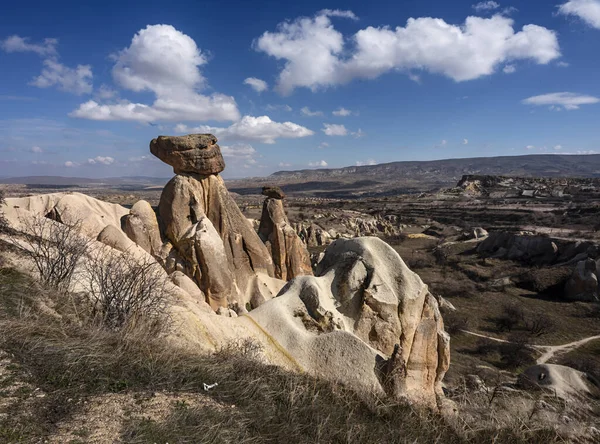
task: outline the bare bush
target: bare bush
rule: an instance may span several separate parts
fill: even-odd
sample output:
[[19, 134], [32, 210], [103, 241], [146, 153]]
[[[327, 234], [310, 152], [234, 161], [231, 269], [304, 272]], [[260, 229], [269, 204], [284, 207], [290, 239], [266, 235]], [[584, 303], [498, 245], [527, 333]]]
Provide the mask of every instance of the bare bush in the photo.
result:
[[524, 319], [524, 314], [521, 308], [514, 304], [508, 304], [503, 306], [502, 312], [495, 320], [496, 328], [501, 332], [506, 331], [510, 332], [521, 323]]
[[528, 331], [534, 336], [539, 337], [547, 334], [553, 332], [556, 328], [556, 324], [553, 319], [545, 314], [541, 313], [537, 313], [527, 318], [525, 324]]
[[509, 368], [517, 369], [516, 368], [532, 365], [535, 361], [534, 352], [527, 342], [527, 338], [523, 335], [510, 335], [508, 342], [499, 344], [499, 350], [501, 357], [501, 362]]
[[32, 260], [39, 274], [42, 283], [57, 290], [66, 291], [70, 289], [77, 266], [86, 252], [91, 241], [79, 233], [80, 222], [71, 223], [67, 222], [63, 223], [56, 222], [39, 215], [29, 218], [20, 220], [24, 236], [20, 236], [15, 232], [11, 233], [11, 241], [13, 245], [22, 248], [23, 253]]
[[99, 322], [102, 326], [112, 329], [118, 330], [141, 323], [161, 328], [166, 325], [167, 316], [166, 311], [168, 300], [171, 294], [161, 266], [150, 258], [140, 259], [128, 253], [122, 253], [115, 250], [108, 251], [103, 250], [95, 253], [86, 262], [82, 281], [92, 301], [92, 318]]

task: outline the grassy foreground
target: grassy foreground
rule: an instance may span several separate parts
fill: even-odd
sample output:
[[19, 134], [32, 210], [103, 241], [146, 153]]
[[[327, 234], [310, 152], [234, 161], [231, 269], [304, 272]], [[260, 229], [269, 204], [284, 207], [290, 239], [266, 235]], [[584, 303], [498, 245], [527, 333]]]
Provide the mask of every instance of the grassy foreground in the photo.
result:
[[[437, 414], [357, 393], [343, 386], [308, 376], [288, 373], [280, 368], [263, 364], [255, 359], [260, 350], [248, 343], [236, 344], [212, 355], [202, 355], [175, 347], [149, 329], [139, 326], [128, 331], [107, 331], [88, 321], [88, 304], [74, 295], [60, 294], [42, 288], [30, 278], [10, 268], [0, 268], [0, 354], [4, 354], [4, 371], [0, 373], [0, 400], [4, 397], [8, 401], [0, 403], [0, 443], [51, 441], [60, 424], [66, 424], [86, 409], [87, 402], [102, 395], [115, 393], [147, 397], [160, 392], [180, 393], [203, 402], [174, 402], [161, 417], [124, 417], [117, 438], [118, 443], [362, 443], [560, 442], [558, 436], [552, 431], [503, 430], [495, 429], [478, 430], [460, 425], [460, 419], [452, 426]], [[204, 382], [220, 384], [210, 391], [204, 391]], [[90, 442], [83, 431], [80, 438], [70, 442]]]

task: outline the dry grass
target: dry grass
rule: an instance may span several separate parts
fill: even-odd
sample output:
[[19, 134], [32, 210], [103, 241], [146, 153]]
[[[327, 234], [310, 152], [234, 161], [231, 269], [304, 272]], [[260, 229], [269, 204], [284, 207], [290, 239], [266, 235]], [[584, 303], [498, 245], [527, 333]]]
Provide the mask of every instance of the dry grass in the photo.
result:
[[[234, 344], [213, 355], [202, 355], [175, 347], [164, 339], [150, 334], [143, 327], [125, 332], [111, 332], [86, 322], [82, 301], [43, 289], [22, 274], [10, 269], [0, 269], [0, 328], [4, 334], [0, 338], [0, 349], [8, 353], [14, 363], [13, 372], [32, 388], [8, 408], [8, 415], [0, 417], [0, 442], [42, 442], [82, 410], [89, 399], [111, 393], [140, 394], [144, 396], [158, 392], [180, 393], [186, 396], [209, 396], [215, 402], [195, 404], [177, 403], [161, 418], [124, 418], [120, 438], [121, 442], [136, 443], [157, 442], [202, 443], [238, 442], [243, 443], [315, 442], [330, 443], [364, 443], [561, 442], [558, 434], [547, 430], [508, 426], [476, 427], [458, 421], [452, 426], [435, 413], [357, 393], [347, 387], [308, 376], [289, 373], [277, 367], [256, 361], [257, 348], [249, 343]], [[203, 383], [220, 383], [212, 391], [204, 392]], [[42, 398], [33, 393], [44, 393]]]

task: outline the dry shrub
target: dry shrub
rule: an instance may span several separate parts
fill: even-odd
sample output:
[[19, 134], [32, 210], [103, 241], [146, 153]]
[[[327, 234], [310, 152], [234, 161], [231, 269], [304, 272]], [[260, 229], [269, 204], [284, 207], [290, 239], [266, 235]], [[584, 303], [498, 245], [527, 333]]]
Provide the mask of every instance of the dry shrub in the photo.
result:
[[56, 290], [66, 291], [70, 289], [76, 269], [90, 244], [90, 240], [79, 233], [81, 222], [68, 222], [62, 223], [56, 222], [39, 215], [35, 215], [31, 218], [19, 220], [25, 230], [22, 236], [15, 232], [11, 233], [11, 243], [18, 247], [22, 247], [22, 253], [34, 263], [40, 277], [42, 284]]
[[141, 322], [158, 327], [165, 324], [168, 301], [171, 295], [165, 273], [161, 266], [150, 257], [138, 258], [129, 253], [124, 253], [108, 248], [94, 252], [85, 262], [83, 275], [81, 280], [84, 285], [92, 303], [92, 317], [105, 327], [111, 329], [120, 329], [134, 325]]
[[495, 324], [498, 331], [501, 332], [507, 331], [510, 332], [520, 324], [524, 319], [524, 313], [521, 307], [515, 304], [506, 304], [503, 305], [501, 314], [495, 318]]

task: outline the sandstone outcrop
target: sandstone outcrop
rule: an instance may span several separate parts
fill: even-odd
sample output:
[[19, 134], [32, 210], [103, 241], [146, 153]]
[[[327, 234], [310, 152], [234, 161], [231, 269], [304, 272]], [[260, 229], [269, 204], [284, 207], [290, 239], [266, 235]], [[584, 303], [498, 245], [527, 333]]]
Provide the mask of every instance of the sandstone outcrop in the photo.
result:
[[264, 202], [258, 233], [260, 237], [270, 251], [274, 265], [274, 277], [288, 281], [296, 276], [312, 275], [310, 256], [305, 246], [290, 224], [285, 213], [282, 199], [283, 193], [276, 187], [264, 187], [263, 194], [267, 196]]
[[216, 137], [210, 134], [192, 134], [183, 136], [161, 136], [151, 141], [150, 146], [151, 153], [167, 164], [173, 166], [175, 174], [179, 174], [190, 173], [204, 175], [218, 174], [224, 170], [225, 164]]
[[404, 397], [433, 405], [443, 397], [441, 381], [450, 364], [449, 337], [445, 331], [437, 300], [429, 293], [428, 288], [415, 273], [409, 270], [395, 250], [378, 238], [371, 237], [348, 240], [340, 239], [330, 245], [316, 271], [316, 276], [304, 276], [293, 279], [284, 287], [276, 298], [248, 313], [291, 354], [302, 367], [309, 368], [318, 374], [336, 375], [335, 378], [375, 387], [397, 398]]
[[274, 276], [273, 262], [268, 250], [232, 198], [218, 172], [222, 171], [224, 165], [216, 138], [211, 135], [192, 135], [179, 137], [161, 136], [150, 143], [151, 152], [174, 167], [177, 174], [164, 188], [159, 205], [160, 222], [162, 234], [173, 246], [173, 262], [179, 265], [179, 269], [195, 281], [206, 295], [208, 303], [215, 309], [233, 304], [256, 306], [273, 296], [264, 288], [258, 288], [257, 273], [270, 277]]
[[130, 213], [122, 218], [122, 229], [132, 241], [149, 253], [155, 256], [159, 256], [163, 246], [160, 233], [159, 225], [154, 211], [148, 202], [142, 200], [134, 204], [130, 211]]

